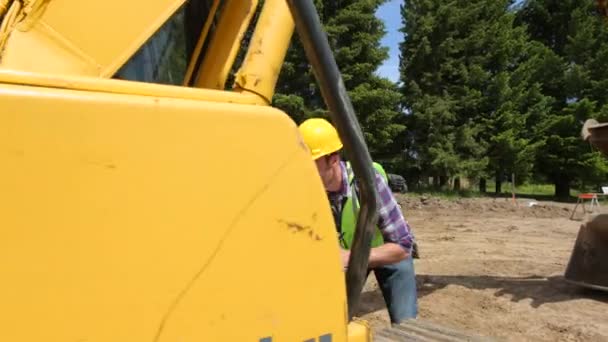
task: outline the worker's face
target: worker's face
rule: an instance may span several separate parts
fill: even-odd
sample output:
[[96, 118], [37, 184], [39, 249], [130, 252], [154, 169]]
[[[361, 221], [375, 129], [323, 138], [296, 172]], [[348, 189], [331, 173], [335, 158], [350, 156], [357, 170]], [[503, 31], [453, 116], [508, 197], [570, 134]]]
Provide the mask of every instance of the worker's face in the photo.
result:
[[334, 155], [324, 156], [315, 160], [318, 172], [327, 191], [338, 191], [341, 186], [341, 175], [339, 163], [339, 154], [332, 154]]

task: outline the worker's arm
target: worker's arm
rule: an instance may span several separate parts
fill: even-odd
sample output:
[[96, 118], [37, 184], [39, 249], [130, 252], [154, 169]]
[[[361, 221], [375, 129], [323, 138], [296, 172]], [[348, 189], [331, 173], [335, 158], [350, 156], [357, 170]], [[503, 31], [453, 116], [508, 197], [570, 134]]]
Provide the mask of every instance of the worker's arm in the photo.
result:
[[[405, 259], [408, 257], [408, 254], [401, 245], [394, 243], [385, 243], [384, 245], [371, 249], [370, 254], [368, 268], [376, 268], [384, 265], [393, 264]], [[343, 267], [347, 269], [350, 256], [350, 251], [342, 249], [342, 257]]]
[[398, 204], [389, 186], [381, 175], [376, 172], [376, 188], [380, 199], [379, 218], [378, 225], [382, 232], [384, 238], [385, 244], [381, 246], [371, 249], [369, 261], [369, 267], [373, 268], [396, 263], [405, 259], [410, 256], [413, 244], [413, 237], [408, 224], [404, 217]]
[[[413, 237], [409, 225], [403, 216], [401, 209], [393, 195], [392, 191], [382, 176], [376, 171], [376, 187], [380, 200], [379, 216], [378, 225], [382, 232], [385, 243], [381, 246], [371, 249], [369, 260], [369, 268], [375, 268], [390, 264], [396, 263], [410, 257], [413, 245]], [[345, 269], [347, 268], [350, 256], [350, 251], [342, 249], [341, 254], [342, 262]]]
[[371, 249], [369, 260], [369, 268], [374, 268], [390, 264], [394, 264], [407, 258], [409, 254], [403, 247], [396, 243], [385, 243], [384, 245]]

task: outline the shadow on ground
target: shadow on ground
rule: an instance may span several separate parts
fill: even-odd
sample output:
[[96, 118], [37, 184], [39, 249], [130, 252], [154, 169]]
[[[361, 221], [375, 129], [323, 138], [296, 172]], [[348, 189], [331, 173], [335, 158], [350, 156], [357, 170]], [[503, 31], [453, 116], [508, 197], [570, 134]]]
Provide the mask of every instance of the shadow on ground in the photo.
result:
[[[462, 286], [473, 290], [495, 289], [495, 297], [510, 296], [512, 302], [517, 302], [527, 299], [531, 299], [530, 305], [535, 308], [539, 307], [543, 304], [561, 302], [580, 299], [588, 299], [608, 303], [608, 292], [597, 291], [579, 287], [569, 283], [561, 276], [543, 277], [539, 276], [519, 277], [474, 276], [417, 275], [418, 298], [422, 298], [450, 285]], [[362, 294], [359, 309], [356, 315], [363, 315], [386, 308], [379, 288]]]

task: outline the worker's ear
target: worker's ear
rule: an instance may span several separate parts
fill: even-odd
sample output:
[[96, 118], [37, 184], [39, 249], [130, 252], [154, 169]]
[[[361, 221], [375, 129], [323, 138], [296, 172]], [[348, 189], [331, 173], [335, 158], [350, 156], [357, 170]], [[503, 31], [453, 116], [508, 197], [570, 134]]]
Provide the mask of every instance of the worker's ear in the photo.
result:
[[335, 164], [339, 163], [340, 159], [340, 154], [338, 153], [332, 153], [332, 154], [328, 156], [328, 163], [330, 166], [334, 166]]

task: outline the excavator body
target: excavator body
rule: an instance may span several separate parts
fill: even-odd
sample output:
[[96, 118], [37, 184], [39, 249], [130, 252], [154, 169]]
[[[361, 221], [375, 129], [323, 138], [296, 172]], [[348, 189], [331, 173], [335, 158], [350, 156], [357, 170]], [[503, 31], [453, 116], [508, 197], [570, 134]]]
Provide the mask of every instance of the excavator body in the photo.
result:
[[[0, 263], [1, 341], [369, 341], [372, 333], [365, 323], [349, 319], [345, 281], [332, 215], [322, 183], [294, 122], [285, 113], [268, 105], [295, 26], [286, 1], [266, 0], [254, 24], [252, 20], [259, 4], [253, 0], [94, 0], [15, 0], [2, 2], [0, 37]], [[232, 87], [225, 86], [239, 50], [247, 49]], [[248, 47], [241, 45], [249, 25], [256, 25]]]
[[[373, 340], [370, 325], [354, 316], [366, 276], [370, 247], [377, 220], [377, 198], [372, 160], [312, 0], [4, 0], [0, 2], [0, 264], [1, 341], [272, 341], [365, 342]], [[301, 40], [330, 113], [361, 186], [360, 207], [348, 269], [345, 274], [330, 206], [317, 170], [293, 120], [284, 112], [271, 106], [274, 89], [295, 28]], [[412, 323], [409, 328], [388, 328], [381, 340], [469, 340], [466, 336], [440, 328]]]

